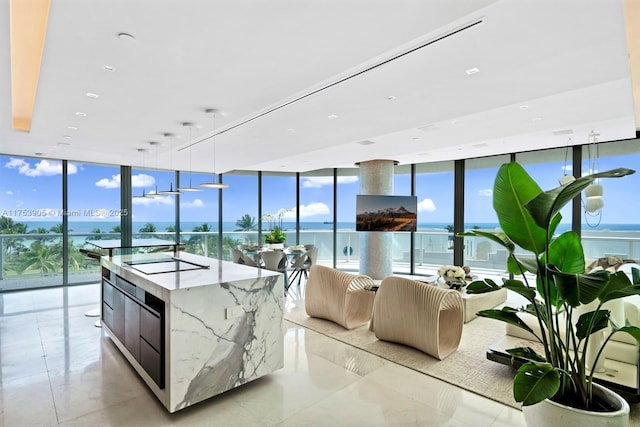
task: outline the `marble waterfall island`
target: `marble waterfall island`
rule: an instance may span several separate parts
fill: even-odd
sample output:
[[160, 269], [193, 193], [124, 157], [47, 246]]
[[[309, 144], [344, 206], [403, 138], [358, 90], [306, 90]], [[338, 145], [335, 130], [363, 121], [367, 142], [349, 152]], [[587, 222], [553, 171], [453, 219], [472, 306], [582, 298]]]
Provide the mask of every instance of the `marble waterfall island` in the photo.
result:
[[124, 255], [102, 258], [102, 323], [106, 332], [152, 391], [170, 412], [174, 412], [273, 372], [283, 367], [284, 339], [283, 319], [284, 311], [284, 283], [283, 274], [181, 252], [174, 258], [172, 253]]

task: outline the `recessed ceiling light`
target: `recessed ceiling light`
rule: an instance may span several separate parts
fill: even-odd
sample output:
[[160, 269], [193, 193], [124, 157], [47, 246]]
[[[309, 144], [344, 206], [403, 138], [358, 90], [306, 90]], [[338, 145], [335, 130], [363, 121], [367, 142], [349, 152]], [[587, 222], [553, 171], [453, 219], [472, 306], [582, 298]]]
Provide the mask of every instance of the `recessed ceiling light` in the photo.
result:
[[103, 70], [111, 72], [114, 72], [115, 70], [115, 68], [113, 66], [109, 65], [103, 65]]
[[413, 142], [414, 141], [417, 141], [421, 139], [420, 137], [412, 137]]
[[100, 95], [99, 95], [95, 93], [87, 92], [86, 95], [88, 98], [97, 99], [98, 99]]
[[83, 117], [86, 117], [87, 115], [87, 114], [83, 112], [77, 111], [75, 114], [75, 115]]
[[540, 117], [535, 117], [530, 120], [533, 122], [538, 122], [542, 120], [542, 118]]
[[519, 109], [524, 110], [524, 109], [528, 109], [530, 107], [527, 105], [523, 105], [519, 106]]
[[478, 68], [475, 67], [465, 70], [465, 73], [469, 75], [475, 74], [479, 72], [480, 70]]
[[154, 141], [150, 141], [147, 143], [151, 146], [160, 146], [163, 145], [159, 142]]
[[327, 117], [330, 119], [336, 119], [340, 116], [333, 114], [332, 114]]
[[565, 130], [560, 130], [554, 131], [552, 132], [554, 136], [558, 136], [574, 134], [572, 129], [563, 129]]
[[361, 145], [371, 145], [375, 144], [375, 142], [368, 140], [365, 140], [361, 141], [356, 142]]
[[42, 152], [35, 152], [34, 155], [37, 156], [43, 156], [46, 154]]
[[72, 137], [69, 135], [63, 135], [63, 138], [67, 139], [71, 139]]
[[396, 96], [390, 95], [389, 97], [388, 95], [386, 99], [389, 100], [395, 100], [396, 98]]
[[131, 40], [135, 40], [135, 38], [132, 34], [124, 32], [121, 32], [117, 34], [118, 38], [123, 39]]
[[67, 129], [75, 131], [76, 130], [78, 130], [78, 128], [74, 126], [67, 126]]
[[56, 147], [61, 148], [67, 147], [71, 145], [69, 142], [58, 142], [56, 145]]
[[291, 133], [295, 133], [295, 129], [291, 128], [287, 129], [287, 131]]

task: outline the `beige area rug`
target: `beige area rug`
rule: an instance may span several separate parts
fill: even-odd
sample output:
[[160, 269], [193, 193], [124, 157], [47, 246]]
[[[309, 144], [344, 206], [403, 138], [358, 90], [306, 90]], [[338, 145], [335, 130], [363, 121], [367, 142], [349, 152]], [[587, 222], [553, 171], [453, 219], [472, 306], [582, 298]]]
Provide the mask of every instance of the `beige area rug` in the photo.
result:
[[285, 315], [286, 320], [371, 353], [390, 361], [420, 372], [513, 407], [520, 408], [520, 404], [513, 399], [512, 388], [513, 371], [510, 367], [486, 360], [486, 348], [504, 334], [504, 326], [490, 319], [478, 318], [464, 325], [461, 343], [457, 351], [441, 361], [408, 346], [378, 340], [367, 325], [350, 330], [346, 330], [330, 321], [308, 317], [304, 311], [294, 311]]

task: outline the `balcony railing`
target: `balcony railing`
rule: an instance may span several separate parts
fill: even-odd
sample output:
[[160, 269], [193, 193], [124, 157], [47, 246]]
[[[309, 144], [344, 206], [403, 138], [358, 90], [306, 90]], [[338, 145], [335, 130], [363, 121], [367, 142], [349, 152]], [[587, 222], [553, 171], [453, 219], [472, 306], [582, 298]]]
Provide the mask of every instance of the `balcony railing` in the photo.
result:
[[[42, 234], [0, 234], [0, 290], [19, 289], [34, 287], [62, 285], [63, 268], [62, 251], [62, 233]], [[618, 256], [624, 259], [638, 260], [640, 256], [640, 232], [600, 231], [585, 231], [582, 238], [586, 259], [594, 259], [605, 256]], [[415, 233], [414, 270], [416, 274], [434, 274], [441, 265], [453, 263], [453, 234], [446, 231], [420, 231]], [[222, 233], [222, 256], [218, 256], [219, 245], [217, 232], [181, 232], [181, 241], [186, 251], [214, 258], [231, 260], [231, 250], [240, 244], [257, 243], [258, 235], [257, 231], [235, 231]], [[464, 237], [464, 263], [477, 272], [485, 272], [497, 275], [506, 275], [506, 251], [496, 244], [486, 239], [478, 237]], [[98, 264], [81, 253], [80, 248], [91, 248], [85, 241], [103, 238], [110, 239], [119, 238], [119, 233], [69, 233], [68, 282], [83, 283], [97, 279]], [[348, 271], [359, 271], [360, 247], [359, 234], [354, 230], [338, 230], [336, 234], [336, 267]], [[300, 230], [300, 244], [313, 244], [319, 248], [318, 264], [333, 266], [333, 230]], [[394, 273], [406, 273], [410, 272], [410, 233], [395, 233], [393, 239], [392, 260]], [[136, 232], [134, 238], [154, 237], [173, 240], [175, 232]], [[295, 244], [295, 230], [285, 232], [289, 244]]]

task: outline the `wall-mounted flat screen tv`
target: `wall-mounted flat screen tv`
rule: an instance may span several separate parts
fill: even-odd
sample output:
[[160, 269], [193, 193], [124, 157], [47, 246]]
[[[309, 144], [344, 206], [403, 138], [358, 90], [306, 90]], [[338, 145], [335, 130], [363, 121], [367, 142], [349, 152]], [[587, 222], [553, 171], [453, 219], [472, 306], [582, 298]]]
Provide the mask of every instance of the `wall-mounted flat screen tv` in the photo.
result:
[[417, 231], [417, 196], [411, 196], [369, 195], [357, 195], [356, 204], [356, 231], [381, 231], [404, 232], [413, 232]]

